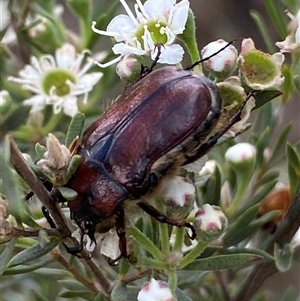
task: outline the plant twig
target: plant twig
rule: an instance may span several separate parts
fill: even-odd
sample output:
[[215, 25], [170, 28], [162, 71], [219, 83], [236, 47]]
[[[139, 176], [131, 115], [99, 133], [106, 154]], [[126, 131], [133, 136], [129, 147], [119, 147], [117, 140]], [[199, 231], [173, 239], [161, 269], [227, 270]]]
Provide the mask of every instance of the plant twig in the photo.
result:
[[19, 174], [26, 182], [30, 188], [38, 198], [41, 202], [48, 210], [56, 225], [59, 232], [61, 232], [63, 237], [67, 237], [71, 235], [71, 231], [68, 228], [64, 219], [61, 214], [56, 200], [47, 190], [41, 182], [29, 167], [26, 162], [16, 144], [14, 140], [10, 137], [10, 158], [12, 163], [16, 170]]
[[91, 282], [87, 280], [87, 278], [82, 275], [74, 266], [70, 265], [69, 264], [65, 258], [59, 253], [57, 251], [53, 251], [52, 254], [55, 259], [70, 272], [72, 273], [76, 280], [77, 280], [85, 286], [92, 291], [97, 292], [99, 292], [99, 289], [98, 289], [96, 284]]
[[[274, 244], [277, 243], [282, 246], [287, 243], [289, 243], [299, 228], [300, 226], [300, 189], [299, 189], [285, 217], [280, 225], [278, 225], [277, 229], [273, 236], [270, 240], [267, 246], [266, 251], [272, 254], [274, 251]], [[233, 301], [248, 301], [257, 291], [265, 280], [269, 277], [278, 272], [274, 262], [265, 263], [257, 264], [254, 269], [247, 278], [242, 287], [235, 297]]]

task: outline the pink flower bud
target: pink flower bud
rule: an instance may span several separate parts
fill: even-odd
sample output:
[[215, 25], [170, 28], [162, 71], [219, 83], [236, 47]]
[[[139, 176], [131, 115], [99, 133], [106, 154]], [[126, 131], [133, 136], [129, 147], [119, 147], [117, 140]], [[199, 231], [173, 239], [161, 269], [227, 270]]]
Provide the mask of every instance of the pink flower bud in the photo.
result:
[[238, 143], [227, 150], [225, 154], [225, 158], [229, 161], [233, 163], [241, 163], [247, 161], [251, 161], [255, 160], [256, 154], [256, 148], [252, 145], [248, 143]]
[[144, 284], [142, 288], [138, 294], [137, 300], [140, 301], [174, 301], [176, 300], [168, 286], [166, 282], [158, 280], [158, 281], [153, 278], [150, 281], [145, 284]]
[[[211, 73], [218, 78], [225, 78], [231, 74], [235, 71], [237, 67], [237, 63], [238, 53], [236, 48], [232, 44], [219, 53], [203, 63], [205, 69]], [[228, 43], [221, 39], [210, 43], [203, 48], [201, 52], [203, 58], [208, 57], [227, 45]]]
[[127, 54], [122, 56], [116, 68], [116, 72], [120, 78], [122, 80], [126, 82], [133, 82], [140, 76], [141, 70], [141, 63], [135, 55], [131, 54]]
[[167, 214], [170, 218], [177, 219], [185, 218], [190, 212], [193, 208], [193, 205], [195, 197], [195, 188], [190, 179], [185, 177], [177, 176], [166, 178], [161, 182], [155, 193], [157, 196], [163, 199], [167, 207]]
[[223, 233], [226, 228], [228, 223], [226, 217], [222, 211], [220, 207], [213, 205], [208, 204], [204, 204], [196, 213], [194, 222], [194, 226], [196, 230], [197, 234], [197, 239], [205, 242], [209, 242], [219, 237]]

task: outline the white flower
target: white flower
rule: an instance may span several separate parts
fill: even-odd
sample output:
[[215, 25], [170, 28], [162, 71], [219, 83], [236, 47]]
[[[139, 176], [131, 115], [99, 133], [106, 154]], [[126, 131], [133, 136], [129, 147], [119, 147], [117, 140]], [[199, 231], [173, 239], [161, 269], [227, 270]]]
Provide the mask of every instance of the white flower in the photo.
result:
[[[238, 53], [237, 49], [232, 45], [229, 45], [219, 53], [213, 56], [209, 59], [203, 62], [204, 67], [215, 76], [219, 78], [220, 77], [224, 78], [228, 76], [233, 72], [234, 72], [237, 67], [237, 63]], [[210, 43], [203, 48], [201, 52], [203, 58], [209, 57], [227, 45], [229, 43], [221, 39]]]
[[256, 156], [256, 149], [252, 144], [248, 143], [239, 143], [231, 147], [226, 151], [225, 156], [226, 160], [227, 160], [234, 163], [238, 163], [246, 161], [252, 161]]
[[288, 17], [290, 17], [291, 21], [289, 24], [288, 28], [290, 32], [290, 33], [286, 38], [284, 41], [275, 43], [280, 49], [281, 52], [288, 52], [288, 53], [300, 48], [300, 9], [295, 16], [293, 15], [288, 11], [287, 12]]
[[158, 49], [156, 46], [160, 44], [161, 53], [158, 61], [159, 63], [174, 64], [179, 63], [182, 59], [184, 51], [182, 47], [177, 44], [173, 44], [177, 35], [183, 33], [188, 16], [189, 6], [188, 0], [183, 0], [176, 4], [176, 0], [147, 0], [143, 5], [140, 0], [136, 0], [135, 8], [136, 18], [124, 0], [119, 0], [122, 4], [128, 15], [120, 15], [115, 17], [109, 24], [106, 31], [100, 30], [96, 28], [96, 22], [92, 22], [92, 30], [96, 33], [107, 36], [114, 37], [117, 43], [112, 47], [113, 53], [121, 55], [107, 64], [97, 64], [101, 67], [104, 68], [120, 61], [122, 55], [130, 54], [139, 55], [150, 55], [153, 61], [156, 57]]
[[158, 281], [153, 278], [150, 281], [145, 284], [144, 284], [142, 288], [138, 294], [137, 299], [139, 301], [175, 301], [175, 297], [173, 296], [171, 291], [169, 288], [167, 283], [163, 281], [158, 280]]
[[35, 57], [31, 57], [31, 65], [26, 65], [24, 69], [20, 71], [19, 77], [10, 77], [9, 79], [24, 86], [22, 87], [36, 94], [23, 102], [26, 105], [32, 105], [31, 113], [43, 110], [46, 105], [53, 105], [53, 110], [56, 115], [63, 109], [64, 113], [69, 116], [74, 116], [78, 111], [77, 101], [79, 96], [83, 94], [83, 103], [86, 103], [88, 94], [103, 75], [101, 72], [97, 72], [86, 74], [87, 70], [92, 66], [93, 60], [89, 57], [86, 63], [81, 67], [86, 51], [80, 54], [77, 54], [74, 46], [70, 44], [64, 44], [61, 48], [56, 51], [55, 57], [51, 55], [43, 55], [39, 60]]

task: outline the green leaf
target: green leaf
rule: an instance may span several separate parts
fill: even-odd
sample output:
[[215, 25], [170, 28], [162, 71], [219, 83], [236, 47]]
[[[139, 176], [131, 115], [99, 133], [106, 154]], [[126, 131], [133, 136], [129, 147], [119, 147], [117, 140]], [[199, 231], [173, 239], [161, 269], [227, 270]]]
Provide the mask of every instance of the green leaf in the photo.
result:
[[299, 155], [296, 150], [297, 149], [293, 148], [288, 142], [286, 151], [287, 155], [288, 163], [289, 164], [294, 168], [296, 174], [300, 177], [300, 160]]
[[300, 91], [300, 77], [298, 74], [294, 76], [293, 79], [293, 84], [295, 88], [299, 93]]
[[284, 272], [290, 269], [292, 263], [293, 255], [293, 248], [291, 244], [285, 244], [283, 248], [279, 248], [281, 247], [277, 244], [275, 244], [275, 250], [274, 254], [275, 258], [275, 262], [276, 266], [280, 272]]
[[28, 273], [43, 267], [50, 263], [51, 263], [55, 260], [52, 258], [48, 258], [36, 263], [32, 263], [28, 265], [21, 265], [11, 268], [6, 269], [4, 273], [2, 274], [7, 275], [15, 275], [19, 274]]
[[20, 179], [17, 174], [12, 168], [10, 162], [5, 159], [2, 154], [2, 147], [6, 148], [5, 144], [10, 142], [7, 140], [5, 140], [4, 144], [0, 145], [0, 160], [1, 172], [2, 178], [3, 192], [7, 200], [8, 205], [10, 214], [18, 220], [23, 222], [31, 226], [36, 227], [37, 225], [34, 220], [29, 214], [27, 210], [28, 210], [23, 200], [23, 197], [21, 193], [22, 185], [21, 187]]
[[127, 288], [125, 283], [121, 281], [119, 281], [114, 287], [112, 291], [111, 296], [112, 301], [124, 301], [128, 300], [127, 295]]
[[0, 274], [1, 276], [4, 272], [11, 257], [13, 253], [14, 248], [17, 238], [12, 238], [7, 244], [3, 252], [1, 253], [0, 258]]
[[272, 147], [272, 154], [270, 159], [268, 163], [269, 163], [269, 165], [273, 166], [274, 161], [276, 160], [279, 155], [280, 151], [283, 150], [284, 147], [286, 143], [287, 137], [292, 127], [292, 123], [290, 123], [286, 125], [282, 131], [274, 147]]
[[288, 168], [289, 184], [290, 186], [291, 194], [293, 197], [296, 193], [298, 189], [299, 183], [299, 178], [296, 173], [294, 167], [292, 165], [288, 164]]
[[268, 51], [268, 52], [273, 53], [275, 50], [274, 43], [270, 37], [270, 33], [264, 21], [262, 16], [258, 11], [254, 10], [250, 10], [250, 14], [255, 23], [259, 30], [267, 47]]
[[278, 171], [274, 171], [270, 170], [266, 172], [261, 179], [257, 182], [257, 186], [259, 187], [264, 186], [269, 183], [272, 182], [276, 181], [277, 183], [278, 178], [280, 173]]
[[8, 132], [10, 132], [14, 130], [20, 126], [20, 125], [24, 124], [28, 116], [29, 110], [29, 108], [24, 106], [12, 106], [12, 107], [6, 116], [1, 120], [0, 125], [1, 132], [0, 137], [2, 137]]
[[90, 24], [91, 16], [90, 18], [91, 5], [91, 1], [89, 0], [69, 0], [67, 2], [72, 9], [84, 22], [89, 22]]
[[275, 186], [277, 184], [277, 180], [273, 180], [273, 181], [269, 183], [264, 185], [265, 186], [261, 188], [258, 193], [255, 194], [252, 199], [247, 202], [242, 208], [238, 210], [234, 217], [238, 217], [251, 207], [258, 203], [266, 197], [269, 193]]
[[36, 143], [35, 146], [35, 151], [39, 159], [42, 159], [43, 158], [45, 153], [46, 153], [47, 149], [45, 146], [40, 144], [41, 143]]
[[224, 237], [224, 246], [228, 247], [239, 243], [255, 233], [260, 227], [270, 221], [280, 213], [280, 210], [276, 210], [269, 212], [253, 221], [249, 224], [247, 226], [244, 222], [240, 229], [234, 225], [234, 227], [236, 230], [235, 232], [230, 229], [230, 233], [231, 234], [226, 237], [227, 232]]
[[8, 266], [9, 267], [11, 267], [25, 263], [43, 256], [52, 250], [61, 240], [61, 239], [53, 237], [51, 237], [49, 242], [44, 245], [43, 247], [39, 244], [38, 243], [33, 246], [23, 250], [17, 254], [9, 261]]
[[299, 155], [296, 150], [297, 149], [293, 148], [290, 144], [287, 144], [286, 153], [287, 158], [288, 162], [288, 170], [289, 182], [292, 196], [293, 195], [295, 195], [297, 191], [300, 184], [300, 162]]
[[77, 136], [80, 137], [81, 137], [81, 135], [85, 120], [85, 116], [83, 113], [79, 112], [75, 114], [75, 115], [72, 119], [69, 125], [69, 126], [66, 137], [65, 144], [68, 148], [70, 146], [72, 142]]
[[256, 144], [257, 152], [257, 166], [262, 166], [264, 158], [263, 156], [264, 152], [264, 150], [268, 147], [270, 140], [270, 129], [268, 126], [261, 134]]
[[254, 96], [255, 100], [255, 107], [252, 111], [257, 109], [264, 105], [273, 99], [283, 94], [281, 93], [283, 92], [276, 90], [260, 90], [262, 91], [257, 91]]
[[207, 258], [195, 260], [195, 261], [182, 269], [187, 270], [194, 270], [209, 271], [226, 269], [244, 266], [254, 262], [262, 258], [261, 257], [261, 256], [254, 254], [250, 254], [244, 253], [242, 254], [236, 254], [222, 255], [214, 256]]
[[258, 211], [259, 205], [260, 204], [256, 204], [251, 207], [244, 212], [237, 220], [234, 224], [230, 226], [223, 238], [224, 244], [225, 246], [229, 246], [232, 245], [231, 241], [235, 239], [232, 239], [242, 232], [245, 227], [250, 224], [251, 221], [255, 218]]
[[78, 166], [81, 161], [81, 156], [79, 155], [76, 155], [72, 156], [72, 157], [66, 173], [66, 179], [70, 179], [71, 177], [75, 172]]
[[183, 291], [178, 288], [176, 288], [175, 293], [177, 297], [177, 301], [193, 301], [190, 297], [186, 295]]
[[234, 254], [249, 253], [258, 255], [262, 257], [264, 263], [265, 262], [274, 261], [274, 257], [272, 256], [268, 253], [260, 249], [248, 248], [232, 248], [224, 250], [224, 253], [229, 254]]
[[281, 38], [284, 39], [287, 34], [286, 24], [288, 23], [286, 15], [283, 13], [285, 8], [281, 3], [280, 1], [276, 1], [276, 3], [272, 0], [264, 0], [264, 3], [269, 16], [272, 21], [272, 24], [276, 29]]
[[60, 294], [60, 297], [70, 299], [76, 298], [76, 299], [80, 297], [85, 299], [86, 300], [94, 300], [95, 296], [95, 293], [87, 290], [83, 290], [81, 291], [77, 290], [73, 290], [71, 291], [67, 291]]
[[205, 186], [205, 194], [203, 195], [203, 199], [207, 200], [208, 203], [214, 205], [219, 205], [220, 200], [221, 182], [221, 174], [220, 170], [218, 166], [217, 165], [214, 171], [214, 172], [208, 180]]

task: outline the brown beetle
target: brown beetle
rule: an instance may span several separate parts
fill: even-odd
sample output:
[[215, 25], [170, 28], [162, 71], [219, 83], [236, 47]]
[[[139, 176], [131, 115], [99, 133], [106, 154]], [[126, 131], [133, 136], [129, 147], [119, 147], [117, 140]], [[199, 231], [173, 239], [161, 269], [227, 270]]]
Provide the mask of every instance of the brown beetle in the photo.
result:
[[[243, 105], [234, 116], [225, 123], [220, 130], [216, 128], [222, 109], [222, 102], [217, 85], [206, 77], [197, 75], [190, 71], [174, 67], [164, 67], [151, 72], [129, 87], [118, 98], [108, 111], [88, 127], [83, 136], [82, 143], [78, 151], [82, 159], [75, 173], [66, 186], [78, 192], [76, 199], [68, 203], [73, 218], [82, 230], [87, 233], [93, 240], [94, 230], [97, 224], [116, 216], [115, 224], [120, 240], [120, 246], [121, 256], [127, 256], [124, 223], [124, 214], [122, 203], [127, 199], [137, 199], [153, 190], [164, 176], [179, 167], [195, 161], [208, 152], [231, 126], [239, 120]], [[139, 202], [140, 207], [159, 221], [182, 227], [189, 227], [193, 233], [190, 238], [196, 237], [193, 227], [184, 221], [175, 221], [169, 219], [147, 203]], [[69, 248], [70, 253], [77, 253], [79, 249]]]

